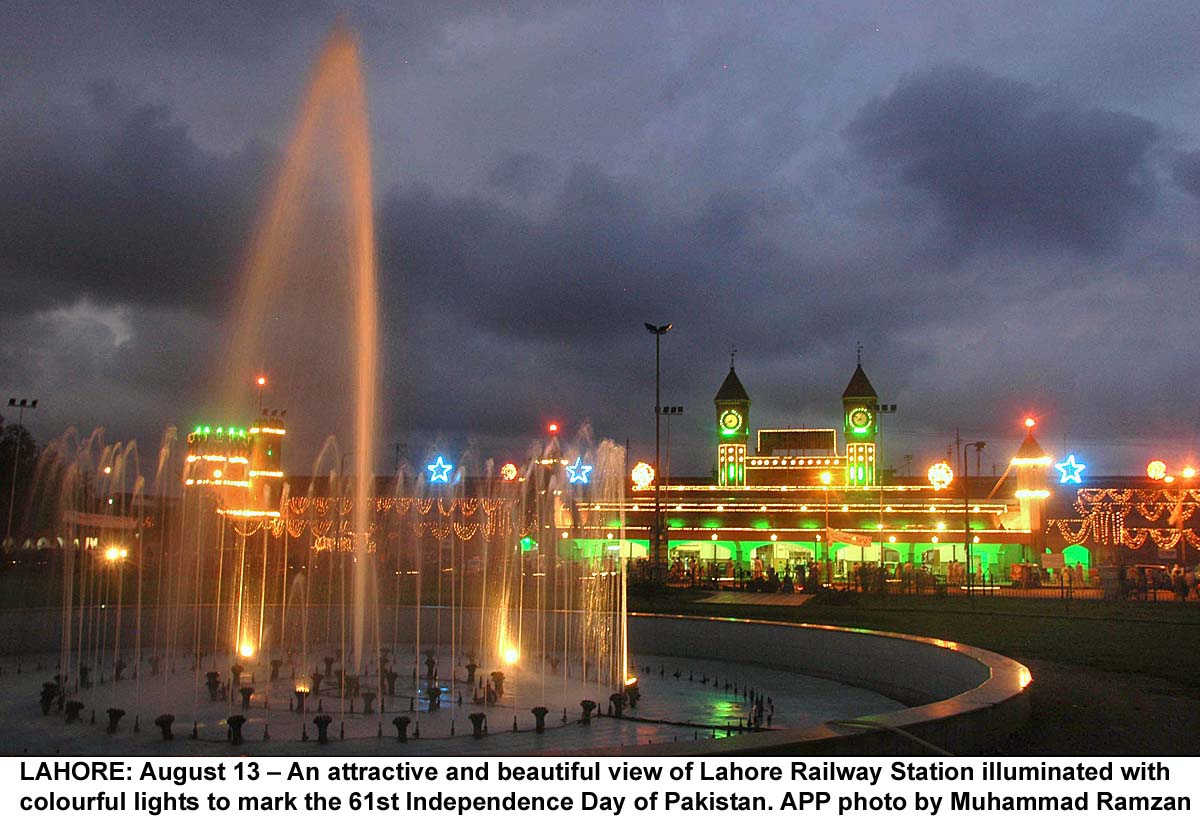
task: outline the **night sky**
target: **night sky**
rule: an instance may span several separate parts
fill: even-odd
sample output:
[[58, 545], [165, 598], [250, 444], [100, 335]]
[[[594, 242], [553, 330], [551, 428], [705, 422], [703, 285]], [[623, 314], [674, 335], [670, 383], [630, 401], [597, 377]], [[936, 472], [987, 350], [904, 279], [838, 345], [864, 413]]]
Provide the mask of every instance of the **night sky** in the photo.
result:
[[[854, 369], [856, 343], [881, 400], [901, 407], [884, 421], [885, 462], [928, 464], [955, 433], [991, 441], [983, 460], [1006, 462], [1026, 412], [1039, 416], [1041, 441], [1057, 456], [1070, 447], [1098, 473], [1139, 469], [1151, 456], [1178, 463], [1194, 450], [1200, 413], [1195, 388], [1200, 220], [1200, 19], [1194, 2], [1082, 2], [570, 3], [408, 3], [30, 2], [9, 0], [0, 27], [0, 377], [8, 396], [40, 398], [29, 425], [43, 440], [73, 424], [155, 447], [165, 425], [206, 422], [214, 360], [255, 216], [272, 178], [312, 61], [339, 12], [361, 33], [371, 109], [385, 347], [378, 470], [391, 471], [391, 442], [404, 442], [417, 459], [439, 440], [453, 452], [473, 441], [484, 456], [517, 457], [552, 418], [573, 429], [590, 419], [597, 437], [632, 440], [635, 458], [653, 455], [653, 340], [643, 322], [676, 324], [664, 341], [664, 402], [687, 407], [672, 429], [674, 471], [708, 472], [714, 450], [712, 398], [737, 347], [737, 370], [753, 400], [752, 425], [840, 425], [840, 393]], [[267, 404], [290, 406], [294, 448], [309, 457], [330, 429], [305, 426], [320, 392], [276, 379]], [[248, 372], [244, 418], [254, 400]], [[320, 357], [320, 343], [295, 354]]]

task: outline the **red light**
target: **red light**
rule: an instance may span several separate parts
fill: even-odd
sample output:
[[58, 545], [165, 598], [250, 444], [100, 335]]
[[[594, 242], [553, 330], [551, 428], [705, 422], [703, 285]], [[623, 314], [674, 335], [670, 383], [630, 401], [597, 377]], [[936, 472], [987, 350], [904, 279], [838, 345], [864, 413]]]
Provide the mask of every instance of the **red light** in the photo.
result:
[[257, 378], [257, 384], [261, 387], [266, 385], [267, 380], [264, 375]]
[[1025, 417], [1024, 424], [1027, 429], [1031, 429], [1035, 427], [1037, 422], [1033, 417]]
[[547, 430], [551, 433], [557, 433], [559, 429], [559, 425], [556, 423], [550, 423]]

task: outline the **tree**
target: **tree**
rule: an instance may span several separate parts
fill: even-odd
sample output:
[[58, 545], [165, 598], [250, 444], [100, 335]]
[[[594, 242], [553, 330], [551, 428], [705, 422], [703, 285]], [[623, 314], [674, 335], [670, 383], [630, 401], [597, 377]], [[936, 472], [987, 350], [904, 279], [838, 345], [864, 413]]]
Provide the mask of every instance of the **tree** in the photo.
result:
[[[13, 503], [12, 526], [13, 537], [18, 542], [31, 533], [29, 526], [36, 526], [36, 522], [27, 520], [35, 489], [34, 484], [38, 461], [42, 449], [24, 426], [4, 423], [6, 419], [0, 417], [0, 473], [3, 477], [3, 482], [0, 486], [0, 525], [7, 527], [11, 497]], [[16, 482], [14, 495], [14, 465], [16, 465]], [[19, 462], [17, 459], [19, 441]]]

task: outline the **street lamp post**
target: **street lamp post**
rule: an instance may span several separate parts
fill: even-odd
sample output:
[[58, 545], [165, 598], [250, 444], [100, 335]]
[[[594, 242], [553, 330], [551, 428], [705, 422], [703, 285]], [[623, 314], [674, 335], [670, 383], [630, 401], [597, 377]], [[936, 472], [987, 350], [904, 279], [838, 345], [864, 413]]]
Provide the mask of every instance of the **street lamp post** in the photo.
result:
[[[832, 561], [832, 554], [830, 550], [832, 545], [832, 541], [829, 536], [829, 491], [832, 480], [832, 474], [828, 471], [823, 471], [819, 477], [822, 484], [824, 501], [824, 530], [823, 534], [825, 541], [826, 559]], [[817, 554], [813, 557], [819, 557]]]
[[963, 484], [964, 544], [966, 552], [967, 566], [967, 593], [970, 598], [972, 592], [973, 578], [972, 537], [970, 527], [969, 482], [968, 478], [969, 466], [969, 459], [965, 450], [974, 446], [978, 459], [987, 443], [983, 441], [963, 443], [962, 448]]
[[[671, 470], [671, 420], [672, 416], [683, 414], [683, 406], [669, 406], [663, 406], [661, 414], [666, 416], [666, 453], [664, 474], [662, 480], [663, 485], [669, 490]], [[668, 499], [665, 495], [662, 499], [662, 503], [665, 508], [668, 504]]]
[[21, 439], [23, 429], [23, 413], [25, 409], [37, 409], [38, 399], [22, 399], [10, 398], [7, 406], [18, 408], [19, 414], [15, 444], [10, 494], [10, 500], [7, 519], [5, 545], [11, 544], [13, 515], [15, 504], [15, 491], [18, 473]]
[[657, 325], [645, 322], [646, 330], [655, 336], [655, 473], [656, 477], [655, 486], [654, 519], [651, 533], [653, 538], [651, 554], [652, 562], [652, 572], [655, 580], [662, 580], [665, 575], [665, 557], [662, 553], [661, 496], [660, 433], [660, 419], [662, 414], [661, 397], [661, 374], [660, 357], [661, 337], [673, 328], [673, 324]]

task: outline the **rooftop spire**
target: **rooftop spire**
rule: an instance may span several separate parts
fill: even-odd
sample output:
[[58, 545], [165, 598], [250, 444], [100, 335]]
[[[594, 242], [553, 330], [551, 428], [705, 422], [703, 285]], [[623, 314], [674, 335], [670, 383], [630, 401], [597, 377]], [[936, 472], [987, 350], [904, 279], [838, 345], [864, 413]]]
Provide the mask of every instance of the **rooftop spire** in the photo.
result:
[[714, 401], [740, 401], [749, 402], [750, 398], [735, 372], [731, 356], [731, 366], [728, 374], [715, 397]]

